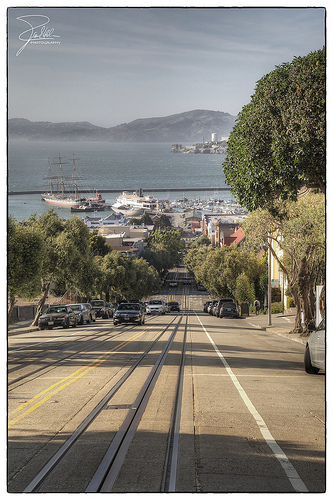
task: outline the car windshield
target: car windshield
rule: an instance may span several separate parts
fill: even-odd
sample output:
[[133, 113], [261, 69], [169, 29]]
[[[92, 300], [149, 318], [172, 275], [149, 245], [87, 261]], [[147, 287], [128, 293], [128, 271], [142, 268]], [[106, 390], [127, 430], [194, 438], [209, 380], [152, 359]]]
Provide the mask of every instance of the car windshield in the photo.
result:
[[325, 330], [325, 318], [323, 318], [319, 325], [318, 324], [317, 330]]
[[171, 301], [170, 300], [169, 305], [178, 305], [178, 302], [175, 302]]
[[120, 304], [118, 308], [118, 310], [140, 310], [140, 305], [138, 304]]
[[81, 306], [79, 305], [71, 305], [71, 307], [70, 305], [71, 309], [77, 311], [77, 310], [81, 310]]
[[228, 303], [223, 303], [222, 306], [224, 308], [233, 308], [237, 306], [235, 304], [231, 302], [226, 302]]
[[45, 312], [45, 314], [64, 313], [68, 312], [67, 311], [66, 307], [50, 307]]
[[162, 301], [160, 300], [151, 300], [150, 299], [149, 304], [154, 305], [162, 305]]
[[91, 301], [91, 305], [94, 306], [104, 306], [104, 301], [100, 300], [94, 300], [96, 301]]

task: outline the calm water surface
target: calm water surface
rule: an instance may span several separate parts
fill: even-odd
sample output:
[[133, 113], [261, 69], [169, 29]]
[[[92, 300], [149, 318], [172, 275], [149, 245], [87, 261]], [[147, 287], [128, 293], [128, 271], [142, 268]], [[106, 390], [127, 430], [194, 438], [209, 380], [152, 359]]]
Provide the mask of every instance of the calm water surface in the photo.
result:
[[[93, 142], [52, 142], [13, 140], [8, 142], [8, 169], [7, 173], [8, 191], [47, 190], [48, 161], [50, 160], [52, 176], [60, 172], [56, 163], [60, 154], [64, 161], [63, 169], [65, 174], [72, 175], [72, 157], [76, 158], [77, 173], [84, 178], [83, 184], [91, 190], [98, 189], [136, 190], [142, 188], [145, 194], [154, 194], [160, 199], [174, 200], [184, 197], [205, 199], [213, 196], [214, 192], [205, 190], [213, 187], [219, 198], [228, 199], [232, 197], [229, 191], [218, 191], [226, 186], [222, 165], [226, 155], [178, 154], [170, 153], [171, 143], [115, 143]], [[48, 210], [50, 206], [41, 201], [40, 195], [8, 195], [8, 214], [19, 220], [27, 219], [34, 211], [39, 215]], [[58, 208], [60, 217], [68, 217], [72, 214], [69, 209]], [[117, 194], [104, 194], [107, 202], [114, 203]], [[171, 192], [173, 188], [184, 189], [184, 193]], [[156, 193], [153, 189], [162, 189], [166, 191]], [[201, 190], [191, 192], [192, 187]]]

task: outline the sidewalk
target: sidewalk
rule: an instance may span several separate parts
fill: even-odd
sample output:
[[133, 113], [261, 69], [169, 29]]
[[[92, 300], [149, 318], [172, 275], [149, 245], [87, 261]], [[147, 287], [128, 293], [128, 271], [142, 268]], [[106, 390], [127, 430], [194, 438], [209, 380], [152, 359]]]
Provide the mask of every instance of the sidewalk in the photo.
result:
[[14, 322], [7, 325], [8, 335], [14, 335], [22, 333], [26, 333], [38, 330], [38, 326], [30, 326], [33, 321], [31, 318], [30, 320], [26, 320]]
[[283, 314], [279, 313], [277, 314], [271, 314], [271, 325], [268, 325], [268, 315], [259, 315], [251, 314], [246, 319], [250, 325], [254, 327], [272, 334], [282, 336], [291, 340], [305, 345], [308, 337], [303, 337], [298, 333], [288, 333], [294, 328], [295, 318], [295, 313], [289, 313]]

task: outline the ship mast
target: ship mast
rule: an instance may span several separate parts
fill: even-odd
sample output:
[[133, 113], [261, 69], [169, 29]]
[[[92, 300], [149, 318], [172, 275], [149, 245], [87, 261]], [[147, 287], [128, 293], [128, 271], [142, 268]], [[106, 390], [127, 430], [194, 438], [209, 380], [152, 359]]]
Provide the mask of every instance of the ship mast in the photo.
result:
[[76, 159], [74, 157], [74, 153], [72, 158], [73, 164], [73, 181], [75, 196], [76, 200], [78, 197], [78, 188], [76, 180], [76, 165], [75, 163]]
[[51, 167], [50, 158], [48, 158], [49, 173], [50, 187], [50, 193], [52, 196], [53, 192], [53, 187], [51, 173]]
[[60, 177], [60, 182], [62, 195], [64, 198], [64, 183], [62, 167], [61, 158], [60, 153], [59, 155], [59, 161]]

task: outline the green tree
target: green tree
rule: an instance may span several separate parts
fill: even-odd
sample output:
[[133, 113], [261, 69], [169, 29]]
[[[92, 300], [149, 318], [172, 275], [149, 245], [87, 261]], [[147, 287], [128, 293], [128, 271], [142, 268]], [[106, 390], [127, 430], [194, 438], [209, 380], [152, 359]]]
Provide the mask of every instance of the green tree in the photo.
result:
[[150, 214], [145, 213], [141, 218], [131, 218], [129, 222], [134, 225], [139, 225], [143, 224], [148, 226], [149, 225], [154, 226], [154, 223]]
[[170, 219], [167, 215], [163, 214], [155, 220], [154, 226], [154, 230], [163, 230], [168, 229], [172, 227], [172, 224]]
[[106, 240], [104, 237], [98, 234], [98, 230], [94, 230], [92, 234], [90, 236], [89, 245], [93, 255], [97, 255], [104, 256], [110, 251], [110, 247], [107, 245]]
[[8, 250], [7, 273], [7, 282], [9, 298], [8, 319], [9, 324], [15, 302], [17, 296], [28, 299], [35, 297], [40, 291], [41, 275], [43, 254], [45, 249], [43, 239], [39, 233], [33, 229], [19, 224], [13, 219], [9, 217], [8, 224]]
[[126, 256], [119, 252], [114, 250], [102, 258], [98, 256], [101, 274], [98, 284], [98, 292], [101, 298], [104, 292], [107, 302], [110, 296], [116, 297], [114, 299], [139, 300], [149, 295], [158, 286], [159, 278], [156, 270], [151, 266], [142, 258], [138, 259]]
[[292, 63], [282, 64], [259, 81], [249, 104], [243, 107], [237, 118], [236, 124], [229, 138], [227, 157], [223, 165], [227, 183], [231, 186], [232, 191], [241, 205], [252, 211], [258, 208], [268, 208], [276, 215], [277, 201], [290, 199], [296, 201], [299, 190], [304, 187], [315, 188], [324, 191], [325, 187], [326, 163], [325, 125], [326, 121], [326, 73], [325, 49], [321, 49], [304, 57], [295, 57]]
[[38, 318], [41, 313], [50, 289], [51, 283], [57, 288], [65, 291], [71, 288], [78, 293], [87, 294], [91, 289], [93, 280], [92, 269], [92, 254], [89, 247], [89, 231], [83, 221], [76, 217], [71, 218], [65, 221], [61, 220], [53, 209], [52, 209], [38, 217], [34, 215], [28, 220], [28, 227], [40, 234], [45, 244], [45, 249], [41, 263], [41, 287], [42, 295], [38, 303], [36, 315], [33, 324], [37, 324]]
[[156, 268], [159, 272], [163, 270], [172, 268], [176, 264], [180, 262], [182, 258], [184, 249], [184, 243], [179, 230], [164, 230], [162, 231], [154, 231], [148, 240], [148, 247], [143, 253], [143, 258]]
[[255, 299], [254, 291], [252, 286], [247, 275], [243, 272], [236, 279], [236, 284], [234, 296], [237, 302], [240, 303], [245, 302], [249, 303], [253, 303]]
[[[302, 197], [296, 202], [283, 203], [284, 217], [275, 217], [267, 210], [259, 209], [248, 216], [243, 226], [247, 238], [270, 248], [274, 257], [285, 275], [296, 307], [296, 314], [294, 332], [303, 332], [301, 320], [301, 313], [303, 312], [305, 325], [313, 321], [313, 310], [311, 306], [311, 290], [318, 281], [323, 279], [325, 272], [325, 198], [323, 194], [313, 193]], [[282, 213], [282, 207], [278, 207]]]
[[187, 254], [184, 260], [187, 266], [194, 274], [197, 281], [203, 284], [212, 295], [220, 297], [231, 297], [235, 298], [236, 286], [236, 282], [237, 278], [241, 273], [245, 273], [251, 283], [255, 282], [258, 278], [262, 270], [261, 266], [255, 254], [245, 249], [242, 249], [234, 245], [230, 246], [224, 246], [221, 248], [216, 248], [203, 245], [197, 248], [192, 248]]

